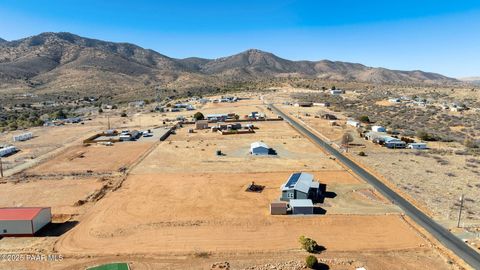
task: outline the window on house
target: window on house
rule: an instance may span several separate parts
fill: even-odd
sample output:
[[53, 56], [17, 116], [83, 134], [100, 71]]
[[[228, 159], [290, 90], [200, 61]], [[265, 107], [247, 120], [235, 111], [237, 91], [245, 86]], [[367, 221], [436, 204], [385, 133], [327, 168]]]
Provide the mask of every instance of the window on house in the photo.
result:
[[7, 233], [7, 230], [5, 229], [3, 229], [3, 233]]
[[287, 196], [287, 198], [294, 198], [294, 194], [292, 193], [288, 193]]

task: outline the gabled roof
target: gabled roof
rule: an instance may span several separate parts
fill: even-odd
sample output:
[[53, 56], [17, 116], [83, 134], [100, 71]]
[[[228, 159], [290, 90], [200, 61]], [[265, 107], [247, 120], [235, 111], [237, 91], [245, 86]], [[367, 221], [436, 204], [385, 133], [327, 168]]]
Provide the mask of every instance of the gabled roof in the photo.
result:
[[14, 207], [12, 208], [0, 208], [0, 220], [33, 220], [42, 210], [47, 208], [37, 207]]
[[264, 144], [266, 143], [260, 142], [255, 142], [251, 144], [251, 149], [259, 147], [267, 148], [267, 149], [269, 148], [268, 145]]
[[304, 193], [308, 193], [309, 189], [315, 186], [312, 186], [313, 180], [313, 175], [307, 173], [301, 172], [297, 173], [293, 173], [285, 184], [282, 186], [282, 190], [287, 190], [294, 189], [300, 191]]

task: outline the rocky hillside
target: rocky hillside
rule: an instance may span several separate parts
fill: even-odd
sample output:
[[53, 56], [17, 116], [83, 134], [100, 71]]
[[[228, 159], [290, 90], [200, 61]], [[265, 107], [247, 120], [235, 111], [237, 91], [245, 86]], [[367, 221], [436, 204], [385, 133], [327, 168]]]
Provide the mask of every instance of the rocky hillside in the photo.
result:
[[338, 80], [381, 83], [427, 83], [431, 84], [444, 83], [455, 83], [459, 81], [438, 74], [419, 71], [399, 71], [368, 67], [360, 64], [326, 61], [290, 61], [260, 50], [250, 50], [231, 56], [215, 59], [192, 58], [175, 59], [129, 43], [115, 43], [86, 38], [68, 33], [42, 33], [42, 34], [18, 40], [0, 42], [0, 90], [76, 91], [122, 93], [159, 86], [166, 87], [172, 86], [177, 87], [213, 86], [232, 81], [244, 81], [268, 78], [293, 76], [317, 78], [329, 80]]

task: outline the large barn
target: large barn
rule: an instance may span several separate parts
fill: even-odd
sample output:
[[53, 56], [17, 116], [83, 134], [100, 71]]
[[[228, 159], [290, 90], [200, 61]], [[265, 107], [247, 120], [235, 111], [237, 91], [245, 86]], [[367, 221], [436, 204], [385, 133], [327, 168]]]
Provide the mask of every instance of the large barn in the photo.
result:
[[51, 222], [51, 208], [37, 207], [14, 207], [12, 208], [0, 208], [0, 236], [32, 236], [39, 231], [43, 227]]

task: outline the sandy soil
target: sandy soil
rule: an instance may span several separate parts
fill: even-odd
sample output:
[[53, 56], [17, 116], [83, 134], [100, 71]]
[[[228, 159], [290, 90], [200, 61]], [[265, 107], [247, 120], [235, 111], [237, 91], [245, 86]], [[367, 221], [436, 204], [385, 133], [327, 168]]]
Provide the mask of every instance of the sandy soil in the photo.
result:
[[95, 172], [108, 172], [117, 171], [120, 167], [125, 166], [127, 167], [140, 157], [148, 148], [152, 146], [153, 142], [144, 143], [138, 142], [124, 142], [122, 143], [117, 143], [112, 146], [94, 145], [87, 146], [81, 145], [74, 146], [67, 149], [60, 155], [38, 166], [27, 171], [27, 173], [34, 174], [51, 174], [60, 173], [62, 174], [76, 172], [85, 172], [88, 170]]
[[[426, 243], [399, 215], [377, 215], [373, 216], [357, 215], [333, 215], [302, 217], [284, 216], [271, 216], [268, 212], [268, 203], [278, 196], [278, 186], [288, 174], [273, 175], [269, 174], [177, 174], [133, 175], [124, 184], [124, 188], [101, 201], [97, 205], [78, 225], [57, 243], [56, 249], [65, 254], [93, 253], [98, 254], [127, 253], [177, 253], [192, 252], [196, 250], [209, 251], [251, 251], [286, 250], [298, 248], [297, 238], [301, 235], [307, 235], [315, 239], [329, 250], [336, 251], [408, 249], [420, 247]], [[266, 185], [266, 190], [260, 194], [244, 192], [245, 187], [253, 180]]]
[[[33, 206], [40, 207], [47, 206], [52, 207], [52, 214], [70, 214], [77, 213], [79, 207], [74, 207], [75, 202], [86, 197], [96, 190], [102, 187], [102, 183], [99, 179], [93, 178], [86, 178], [82, 179], [71, 179], [49, 180], [33, 180], [23, 181], [18, 183], [8, 182], [0, 185], [0, 207], [25, 206]], [[43, 192], [38, 192], [40, 190]]]
[[[201, 172], [217, 172], [224, 171], [247, 172], [288, 171], [308, 170], [341, 169], [339, 165], [320, 151], [314, 151], [319, 149], [309, 141], [302, 137], [283, 122], [258, 123], [259, 128], [254, 134], [224, 135], [202, 130], [190, 135], [185, 128], [179, 130], [176, 135], [171, 136], [168, 141], [162, 144], [151, 153], [152, 157], [147, 159], [135, 168], [135, 172], [153, 173], [160, 172], [182, 172], [186, 170]], [[250, 144], [256, 141], [262, 141], [277, 151], [278, 156], [256, 157], [249, 155]], [[220, 156], [216, 155], [216, 150], [221, 150], [226, 155]]]

